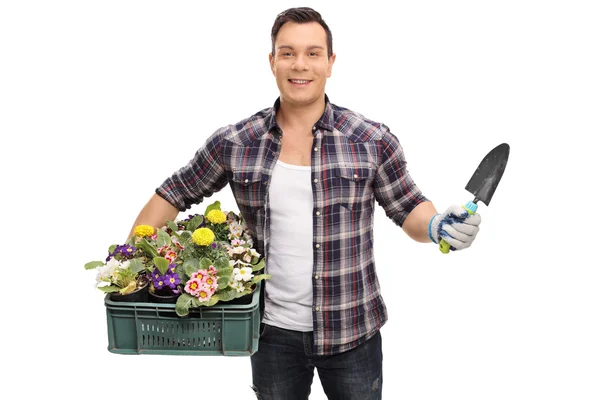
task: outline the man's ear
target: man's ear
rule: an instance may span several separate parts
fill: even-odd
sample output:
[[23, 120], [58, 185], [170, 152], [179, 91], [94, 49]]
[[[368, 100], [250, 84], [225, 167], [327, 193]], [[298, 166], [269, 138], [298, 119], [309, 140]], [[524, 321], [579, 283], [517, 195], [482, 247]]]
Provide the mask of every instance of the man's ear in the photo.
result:
[[328, 63], [327, 76], [328, 78], [331, 76], [332, 70], [333, 65], [336, 59], [336, 55], [334, 52], [331, 57], [329, 57]]
[[273, 74], [274, 76], [275, 74], [276, 69], [274, 61], [274, 57], [272, 53], [269, 53], [269, 61], [271, 70]]

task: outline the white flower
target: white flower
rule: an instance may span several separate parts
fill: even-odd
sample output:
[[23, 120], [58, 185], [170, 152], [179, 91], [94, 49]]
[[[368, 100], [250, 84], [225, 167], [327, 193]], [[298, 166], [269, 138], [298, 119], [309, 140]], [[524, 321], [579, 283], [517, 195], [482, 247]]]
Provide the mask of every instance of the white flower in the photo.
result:
[[120, 266], [120, 262], [113, 257], [112, 256], [108, 262], [107, 260], [105, 267], [106, 267], [112, 271]]
[[243, 291], [244, 289], [244, 283], [240, 281], [241, 282], [237, 282], [232, 285], [230, 286], [234, 288], [235, 288], [238, 293]]
[[253, 276], [252, 271], [253, 273], [252, 268], [248, 267], [244, 267], [240, 268], [236, 267], [233, 271], [234, 277], [235, 275], [235, 280], [239, 282], [241, 281], [246, 282], [250, 280]]

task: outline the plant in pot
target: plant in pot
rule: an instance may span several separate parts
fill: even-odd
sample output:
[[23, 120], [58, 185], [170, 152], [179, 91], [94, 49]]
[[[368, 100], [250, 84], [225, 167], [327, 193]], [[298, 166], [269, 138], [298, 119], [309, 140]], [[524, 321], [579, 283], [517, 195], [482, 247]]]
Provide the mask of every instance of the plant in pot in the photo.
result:
[[[190, 308], [215, 305], [219, 302], [249, 303], [258, 282], [265, 279], [270, 279], [270, 275], [258, 273], [264, 268], [264, 261], [253, 246], [253, 240], [241, 215], [233, 212], [225, 212], [220, 209], [220, 202], [216, 201], [207, 207], [203, 215], [198, 214], [190, 215], [186, 219], [166, 222], [165, 226], [159, 229], [146, 225], [139, 225], [134, 228], [134, 236], [124, 245], [110, 247], [114, 259], [119, 262], [127, 263], [127, 268], [120, 268], [119, 273], [126, 274], [120, 270], [127, 270], [138, 279], [150, 280], [148, 295], [150, 301], [176, 303], [176, 311], [179, 316], [188, 316]], [[101, 262], [86, 263], [86, 268], [108, 268]], [[116, 287], [107, 288], [103, 283], [99, 289], [108, 292], [117, 291], [120, 283], [110, 284]], [[111, 273], [117, 267], [111, 264]], [[108, 274], [108, 270], [101, 273], [103, 277]], [[102, 283], [109, 278], [101, 278]]]
[[[177, 263], [171, 263], [162, 257], [154, 259], [155, 266], [151, 274], [151, 282], [149, 290], [149, 298], [151, 302], [162, 303], [175, 303], [182, 292], [181, 281], [179, 274], [177, 272]], [[161, 259], [166, 261], [162, 263]]]
[[179, 258], [181, 262], [178, 272], [184, 283], [184, 291], [178, 299], [176, 305], [176, 313], [180, 316], [187, 316], [191, 308], [214, 305], [220, 302], [248, 303], [259, 281], [271, 278], [266, 274], [258, 274], [264, 267], [264, 262], [253, 246], [253, 240], [246, 227], [242, 216], [231, 212], [225, 212], [220, 209], [220, 205], [218, 201], [208, 206], [204, 215], [192, 215], [187, 219], [171, 225], [172, 230], [183, 228], [175, 235], [182, 248]]
[[85, 270], [97, 270], [96, 281], [96, 287], [103, 292], [110, 294], [110, 299], [114, 301], [131, 302], [143, 302], [147, 301], [147, 297], [149, 280], [143, 260], [139, 258], [140, 253], [136, 247], [126, 244], [124, 245], [113, 245], [109, 247], [109, 254], [105, 261], [92, 261], [85, 264]]

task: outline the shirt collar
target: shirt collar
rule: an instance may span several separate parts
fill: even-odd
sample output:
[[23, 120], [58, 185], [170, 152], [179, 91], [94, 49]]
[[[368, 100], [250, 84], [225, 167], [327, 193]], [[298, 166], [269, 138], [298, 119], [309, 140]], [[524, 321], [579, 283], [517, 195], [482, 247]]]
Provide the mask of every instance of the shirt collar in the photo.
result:
[[[320, 118], [315, 125], [318, 129], [324, 129], [328, 131], [333, 131], [334, 128], [333, 123], [334, 120], [333, 115], [333, 108], [331, 104], [327, 95], [325, 93], [325, 104], [326, 106], [324, 112]], [[270, 115], [268, 117], [268, 131], [274, 130], [277, 132], [281, 131], [276, 119], [276, 113], [280, 105], [280, 98], [278, 97], [270, 111]]]

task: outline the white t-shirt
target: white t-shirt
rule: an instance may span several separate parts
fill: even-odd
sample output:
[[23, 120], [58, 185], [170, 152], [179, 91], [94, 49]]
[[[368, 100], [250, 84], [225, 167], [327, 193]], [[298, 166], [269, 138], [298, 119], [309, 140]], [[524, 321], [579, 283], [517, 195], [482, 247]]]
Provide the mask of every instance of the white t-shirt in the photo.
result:
[[265, 305], [263, 322], [286, 329], [301, 331], [313, 331], [312, 314], [313, 295], [312, 291], [313, 251], [312, 245], [313, 239], [313, 199], [311, 181], [311, 167], [286, 164], [278, 160], [272, 174], [269, 190], [270, 222], [270, 242], [266, 272], [272, 276], [265, 285]]

